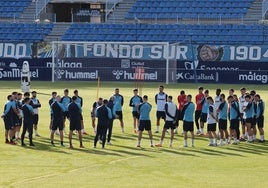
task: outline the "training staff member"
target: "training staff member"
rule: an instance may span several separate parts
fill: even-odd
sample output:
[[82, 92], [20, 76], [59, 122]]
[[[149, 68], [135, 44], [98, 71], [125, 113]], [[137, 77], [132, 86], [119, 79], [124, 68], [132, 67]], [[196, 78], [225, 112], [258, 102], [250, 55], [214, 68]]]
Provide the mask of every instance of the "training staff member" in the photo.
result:
[[61, 101], [61, 97], [59, 95], [55, 98], [57, 99], [52, 103], [51, 107], [52, 113], [52, 119], [53, 117], [52, 124], [52, 129], [50, 137], [51, 141], [51, 145], [54, 146], [55, 146], [54, 141], [54, 134], [57, 129], [59, 129], [60, 134], [60, 138], [61, 146], [64, 147], [65, 147], [63, 143], [63, 123], [64, 119], [63, 115], [66, 111], [66, 109], [60, 101]]
[[23, 130], [21, 136], [21, 144], [22, 146], [26, 146], [25, 142], [24, 144], [24, 139], [26, 131], [28, 131], [29, 135], [30, 146], [35, 146], [32, 141], [33, 127], [33, 121], [34, 111], [33, 107], [29, 104], [31, 99], [27, 97], [27, 98], [24, 99], [24, 105], [22, 106], [23, 118]]
[[96, 148], [97, 140], [98, 142], [99, 136], [102, 140], [102, 148], [104, 149], [105, 144], [106, 140], [106, 137], [109, 120], [111, 120], [113, 118], [112, 115], [110, 108], [107, 107], [108, 101], [109, 100], [105, 99], [103, 101], [103, 105], [97, 108], [95, 116], [98, 118], [97, 131], [94, 141], [94, 148]]
[[70, 121], [70, 125], [69, 138], [70, 149], [73, 149], [72, 140], [73, 131], [76, 130], [78, 131], [80, 144], [80, 148], [84, 148], [83, 144], [82, 143], [82, 134], [81, 130], [82, 126], [81, 119], [81, 110], [82, 112], [80, 105], [78, 105], [76, 100], [79, 99], [75, 96], [72, 97], [72, 102], [68, 105], [68, 109]]

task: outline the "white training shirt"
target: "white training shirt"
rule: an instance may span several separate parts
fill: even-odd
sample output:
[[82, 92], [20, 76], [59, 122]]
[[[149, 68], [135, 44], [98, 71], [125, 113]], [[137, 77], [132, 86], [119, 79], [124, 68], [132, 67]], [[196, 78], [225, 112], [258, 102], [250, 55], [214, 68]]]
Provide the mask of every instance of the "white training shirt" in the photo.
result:
[[[34, 105], [35, 105], [39, 104], [39, 100], [36, 98], [32, 98], [31, 100]], [[33, 108], [33, 110], [34, 114], [38, 114], [39, 111], [38, 108]]]
[[221, 103], [220, 98], [220, 96], [215, 96], [214, 102], [214, 106], [216, 109], [216, 111], [219, 107]]
[[157, 111], [165, 111], [165, 106], [166, 102], [167, 94], [163, 93], [160, 94], [159, 92], [157, 95], [156, 93], [156, 101], [157, 107]]
[[211, 113], [210, 110], [211, 106], [213, 109], [213, 113], [214, 117], [216, 117], [216, 113], [217, 114], [215, 106], [212, 104], [210, 104], [209, 107], [207, 119], [207, 123], [209, 124], [213, 124], [216, 123], [216, 119], [214, 119], [210, 113]]
[[242, 103], [245, 103], [245, 96], [241, 96], [240, 98], [239, 96], [239, 103], [240, 103], [239, 107], [240, 113], [244, 113], [243, 108], [244, 108], [244, 104]]
[[[166, 104], [167, 106], [167, 111], [172, 117], [171, 117], [166, 114], [166, 121], [174, 121], [175, 119], [177, 108], [176, 104], [175, 104], [172, 102], [166, 102], [165, 106]], [[175, 118], [172, 118], [173, 116]]]

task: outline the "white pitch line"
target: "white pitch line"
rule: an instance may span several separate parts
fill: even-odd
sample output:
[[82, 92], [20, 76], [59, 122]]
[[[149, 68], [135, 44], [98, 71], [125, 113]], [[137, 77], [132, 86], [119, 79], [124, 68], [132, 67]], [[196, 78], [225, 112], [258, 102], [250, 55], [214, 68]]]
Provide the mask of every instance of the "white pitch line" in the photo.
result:
[[[70, 171], [58, 173], [43, 175], [31, 178], [24, 179], [20, 181], [15, 182], [10, 184], [9, 186], [15, 186], [15, 185], [31, 181], [45, 178], [53, 177], [58, 176], [69, 173], [72, 173], [79, 170], [83, 169], [90, 168], [98, 166], [102, 166], [106, 164], [94, 164], [96, 165], [81, 167], [74, 169], [70, 170]], [[119, 162], [125, 161], [131, 159], [140, 157], [142, 156], [131, 156], [133, 157], [129, 157], [115, 160], [109, 162], [108, 164], [113, 164]]]
[[129, 157], [115, 160], [108, 163], [109, 164], [113, 164], [119, 162], [125, 161], [131, 159], [140, 157], [142, 156], [131, 156], [133, 157]]

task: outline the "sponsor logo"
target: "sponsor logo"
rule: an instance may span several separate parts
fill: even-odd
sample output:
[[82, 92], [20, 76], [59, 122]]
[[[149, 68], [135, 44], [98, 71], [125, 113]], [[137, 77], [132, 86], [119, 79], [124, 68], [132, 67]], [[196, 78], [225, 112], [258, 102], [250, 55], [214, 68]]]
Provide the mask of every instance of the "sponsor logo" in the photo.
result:
[[[202, 70], [211, 70], [226, 71], [236, 71], [240, 69], [238, 67], [226, 66], [214, 66], [200, 65], [199, 61], [197, 60], [192, 62], [187, 62], [187, 60], [184, 64], [186, 70], [195, 70], [193, 69]], [[198, 66], [199, 64], [199, 68]]]
[[[56, 65], [55, 67], [60, 68], [82, 68], [83, 66], [84, 65], [80, 62], [70, 62], [62, 60], [61, 61], [59, 60]], [[47, 68], [51, 68], [53, 67], [53, 63], [51, 62], [47, 62], [46, 65]]]
[[256, 81], [260, 82], [264, 84], [268, 83], [268, 74], [262, 74], [250, 71], [248, 74], [239, 74], [239, 81]]
[[194, 73], [186, 72], [179, 72], [181, 73], [177, 73], [176, 78], [178, 80], [195, 80], [195, 78], [198, 80], [203, 81], [201, 80], [206, 81], [211, 81], [218, 82], [219, 79], [218, 72], [214, 73], [216, 74], [210, 73], [212, 74], [200, 73], [196, 74], [196, 77]]
[[115, 74], [115, 77], [118, 81], [123, 74], [123, 71], [121, 70], [113, 70], [112, 72], [114, 76]]
[[[20, 78], [21, 76], [21, 70], [18, 68], [13, 68], [10, 70], [5, 70], [1, 68], [0, 69], [0, 79], [5, 78]], [[36, 70], [31, 70], [30, 73], [30, 77], [35, 78], [39, 78], [39, 69], [34, 69]]]
[[121, 80], [119, 79], [128, 80], [136, 80], [134, 79], [141, 80], [157, 80], [158, 78], [158, 72], [156, 71], [152, 73], [146, 73], [143, 71], [138, 71], [134, 73], [126, 72], [128, 71], [118, 70], [114, 70], [113, 69], [112, 74], [115, 76], [116, 80]]
[[98, 77], [98, 73], [97, 69], [95, 72], [82, 72], [74, 71], [62, 70], [59, 70], [55, 71], [55, 72], [57, 79], [70, 79], [79, 80], [81, 79], [86, 80], [97, 79]]
[[198, 54], [198, 59], [204, 61], [216, 61], [221, 60], [221, 59], [223, 55], [223, 48], [221, 47], [212, 46], [208, 45], [202, 45], [197, 48]]
[[187, 62], [187, 61], [184, 63], [186, 71], [187, 70], [192, 70], [197, 68], [199, 63], [197, 60], [192, 62]]

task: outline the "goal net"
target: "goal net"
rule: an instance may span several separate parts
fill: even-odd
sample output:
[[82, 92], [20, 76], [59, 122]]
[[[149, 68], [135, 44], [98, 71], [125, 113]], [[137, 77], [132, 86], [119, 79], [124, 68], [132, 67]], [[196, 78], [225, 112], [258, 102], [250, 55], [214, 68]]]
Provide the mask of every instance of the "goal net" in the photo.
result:
[[57, 41], [52, 43], [53, 52], [52, 63], [52, 81], [59, 81], [78, 80], [85, 81], [96, 80], [100, 77], [102, 81], [124, 81], [133, 82], [137, 88], [142, 87], [144, 82], [162, 82], [167, 83], [176, 82], [176, 60], [169, 58], [169, 51], [170, 47], [169, 43], [163, 42], [71, 42]]

